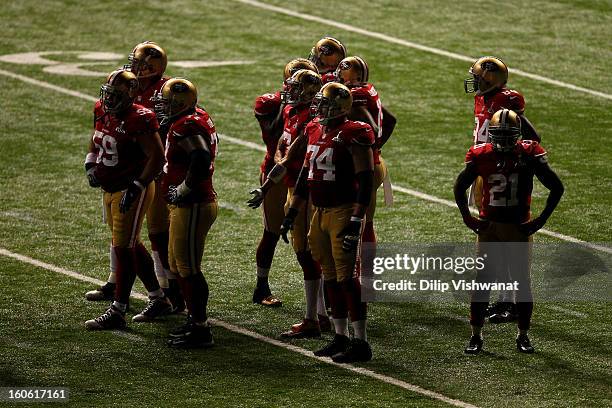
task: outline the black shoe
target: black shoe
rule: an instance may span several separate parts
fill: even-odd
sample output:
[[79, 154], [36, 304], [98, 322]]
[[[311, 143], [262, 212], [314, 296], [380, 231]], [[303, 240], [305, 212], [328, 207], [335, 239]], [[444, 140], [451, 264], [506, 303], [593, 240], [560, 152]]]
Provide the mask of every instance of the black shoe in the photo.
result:
[[368, 342], [364, 340], [354, 338], [351, 341], [346, 351], [338, 353], [332, 356], [332, 360], [337, 363], [342, 363], [365, 362], [372, 360], [372, 351], [370, 346]]
[[[169, 347], [178, 348], [207, 348], [213, 346], [214, 342], [210, 325], [202, 326], [191, 323], [180, 328], [181, 335], [175, 336], [171, 336], [167, 343]], [[178, 332], [177, 328], [176, 332]]]
[[188, 316], [187, 319], [186, 323], [182, 325], [177, 327], [169, 332], [169, 338], [179, 337], [184, 336], [184, 335], [192, 330], [193, 323], [191, 319], [191, 316]]
[[517, 320], [518, 316], [516, 310], [516, 304], [509, 302], [496, 302], [487, 309], [487, 314], [490, 323], [496, 324], [513, 322]]
[[96, 289], [89, 291], [84, 295], [88, 301], [113, 301], [116, 284], [107, 282], [101, 286]]
[[169, 287], [164, 289], [163, 290], [166, 296], [170, 301], [172, 305], [172, 314], [179, 314], [185, 311], [186, 305], [183, 297], [181, 293], [180, 288], [176, 279], [169, 279]]
[[535, 348], [531, 345], [529, 337], [525, 334], [517, 336], [516, 341], [517, 350], [522, 353], [531, 354], [535, 352]]
[[320, 357], [331, 357], [348, 349], [350, 343], [350, 339], [346, 336], [335, 334], [333, 340], [324, 347], [314, 352], [314, 355]]
[[252, 299], [253, 303], [258, 304], [265, 306], [274, 308], [275, 307], [282, 307], [282, 301], [278, 298], [271, 294], [270, 288], [264, 288], [256, 287], [254, 291]]
[[126, 326], [126, 322], [124, 317], [124, 313], [117, 309], [111, 305], [103, 314], [98, 317], [94, 319], [88, 320], [85, 323], [86, 328], [89, 330], [103, 330], [124, 329]]
[[137, 315], [133, 316], [132, 321], [135, 322], [149, 322], [153, 321], [159, 317], [170, 314], [172, 311], [172, 306], [169, 301], [166, 297], [153, 297], [155, 298], [150, 298], [149, 302], [145, 308]]
[[482, 351], [483, 343], [483, 339], [481, 336], [477, 335], [472, 335], [470, 339], [468, 344], [464, 350], [465, 354], [477, 354], [481, 352]]

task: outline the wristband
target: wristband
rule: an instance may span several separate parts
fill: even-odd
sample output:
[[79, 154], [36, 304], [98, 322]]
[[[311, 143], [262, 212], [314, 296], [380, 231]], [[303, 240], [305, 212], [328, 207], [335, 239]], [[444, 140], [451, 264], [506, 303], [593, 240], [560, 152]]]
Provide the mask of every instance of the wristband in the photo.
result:
[[287, 172], [287, 169], [282, 165], [277, 163], [270, 171], [268, 174], [267, 178], [271, 180], [273, 183], [278, 184], [283, 178]]
[[192, 189], [187, 186], [185, 181], [184, 181], [178, 186], [177, 187], [177, 191], [178, 195], [182, 197], [190, 193]]
[[91, 152], [86, 155], [85, 164], [86, 166], [91, 163], [91, 164], [95, 164], [97, 160], [97, 156], [95, 153], [91, 153]]
[[353, 222], [362, 222], [363, 219], [359, 217], [355, 216], [351, 216], [350, 221]]

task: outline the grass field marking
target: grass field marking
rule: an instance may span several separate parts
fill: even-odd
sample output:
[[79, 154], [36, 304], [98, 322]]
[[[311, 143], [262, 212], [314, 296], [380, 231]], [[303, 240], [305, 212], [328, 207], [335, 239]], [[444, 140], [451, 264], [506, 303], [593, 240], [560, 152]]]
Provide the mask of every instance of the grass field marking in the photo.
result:
[[[75, 91], [22, 75], [0, 69], [0, 75], [4, 75], [31, 84], [72, 96], [94, 102], [100, 99], [89, 95]], [[612, 253], [612, 248], [610, 248], [595, 244], [570, 236], [545, 229], [541, 229], [537, 232], [562, 240], [578, 244], [603, 252]], [[452, 201], [441, 198], [397, 185], [392, 185], [393, 190], [413, 196], [421, 199], [455, 208], [456, 204]], [[225, 140], [229, 142], [250, 148], [258, 151], [265, 152], [266, 148], [259, 144], [222, 134], [219, 134], [221, 141]]]
[[[265, 343], [297, 353], [309, 358], [375, 379], [424, 396], [441, 401], [450, 405], [462, 408], [479, 408], [474, 405], [467, 403], [401, 380], [378, 373], [368, 369], [347, 364], [339, 364], [334, 362], [329, 358], [315, 357], [312, 351], [268, 337], [244, 328], [219, 320], [210, 318], [210, 322], [214, 325], [235, 333], [240, 334]], [[19, 254], [0, 247], [0, 255], [17, 260], [21, 262], [64, 275], [78, 280], [102, 286], [105, 282], [94, 278]], [[120, 335], [132, 341], [141, 341], [141, 336], [127, 332], [117, 333], [113, 331], [114, 334]], [[131, 297], [141, 300], [147, 301], [148, 297], [142, 293], [132, 292]]]
[[[335, 27], [347, 31], [356, 33], [406, 47], [462, 61], [473, 63], [476, 58], [463, 55], [432, 47], [401, 39], [377, 32], [367, 30], [351, 25], [308, 14], [303, 13], [253, 0], [233, 0], [238, 2], [256, 7], [277, 13], [283, 14], [305, 20]], [[510, 72], [516, 75], [521, 76], [560, 87], [607, 99], [612, 100], [612, 95], [598, 91], [581, 87], [535, 74], [530, 73], [517, 69], [509, 69]]]

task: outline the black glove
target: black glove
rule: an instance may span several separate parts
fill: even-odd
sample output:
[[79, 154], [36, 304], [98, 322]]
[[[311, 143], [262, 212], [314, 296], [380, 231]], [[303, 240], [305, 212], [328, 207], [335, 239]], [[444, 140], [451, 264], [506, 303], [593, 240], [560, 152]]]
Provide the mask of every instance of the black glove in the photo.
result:
[[251, 191], [250, 192], [253, 196], [247, 202], [247, 204], [250, 208], [255, 209], [259, 207], [262, 203], [264, 199], [265, 195], [262, 189], [258, 188]]
[[298, 210], [294, 208], [289, 208], [288, 212], [283, 220], [281, 225], [280, 232], [282, 238], [285, 243], [289, 243], [289, 240], [287, 236], [288, 232], [294, 228], [294, 221], [298, 214]]
[[86, 163], [85, 165], [86, 173], [90, 187], [96, 188], [101, 186], [99, 182], [95, 176], [95, 172], [96, 164], [94, 163]]
[[356, 217], [352, 217], [349, 223], [342, 231], [340, 236], [343, 236], [342, 249], [346, 252], [351, 252], [356, 250], [360, 239], [362, 223], [362, 220]]
[[130, 208], [134, 202], [138, 198], [145, 188], [138, 180], [134, 180], [128, 187], [124, 193], [121, 199], [120, 204], [120, 211], [122, 214], [128, 212]]

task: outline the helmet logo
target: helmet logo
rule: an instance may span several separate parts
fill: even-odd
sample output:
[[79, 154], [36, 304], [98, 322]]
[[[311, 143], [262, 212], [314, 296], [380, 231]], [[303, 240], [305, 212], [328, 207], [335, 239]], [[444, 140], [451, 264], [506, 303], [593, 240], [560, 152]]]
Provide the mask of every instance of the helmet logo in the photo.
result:
[[188, 87], [185, 83], [179, 82], [174, 84], [173, 83], [172, 90], [174, 92], [181, 93], [187, 91]]
[[329, 45], [325, 44], [324, 44], [320, 46], [319, 49], [320, 54], [328, 56], [333, 54], [333, 50]]
[[493, 62], [489, 61], [482, 63], [482, 68], [487, 71], [496, 71], [498, 70], [498, 66]]

